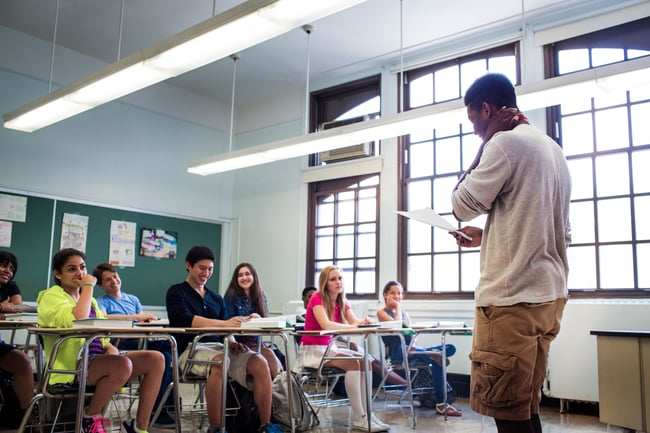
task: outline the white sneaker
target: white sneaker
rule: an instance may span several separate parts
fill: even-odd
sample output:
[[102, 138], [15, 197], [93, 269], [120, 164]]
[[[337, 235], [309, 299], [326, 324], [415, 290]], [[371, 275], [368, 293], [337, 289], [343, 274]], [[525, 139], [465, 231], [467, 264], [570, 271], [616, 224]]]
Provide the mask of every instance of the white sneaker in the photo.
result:
[[371, 414], [371, 422], [379, 427], [383, 428], [384, 431], [386, 431], [390, 429], [390, 425], [387, 424], [378, 419], [374, 414]]
[[[368, 432], [368, 420], [365, 415], [360, 417], [355, 417], [352, 422], [352, 427], [357, 430]], [[375, 433], [383, 432], [389, 429], [378, 425], [371, 420], [370, 432]]]

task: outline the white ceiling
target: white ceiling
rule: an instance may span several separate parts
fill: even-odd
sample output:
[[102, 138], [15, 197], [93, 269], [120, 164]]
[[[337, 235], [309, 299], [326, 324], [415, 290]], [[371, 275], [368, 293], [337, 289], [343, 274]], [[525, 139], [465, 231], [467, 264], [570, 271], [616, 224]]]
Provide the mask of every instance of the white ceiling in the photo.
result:
[[[384, 66], [400, 67], [400, 45], [406, 63], [433, 57], [443, 48], [478, 40], [498, 28], [502, 34], [505, 29], [516, 35], [520, 30], [522, 22], [542, 27], [545, 22], [558, 22], [626, 2], [609, 0], [501, 0], [493, 2], [482, 0], [368, 0], [359, 5], [313, 23], [314, 30], [310, 38], [310, 82], [335, 82], [338, 78], [357, 74]], [[240, 53], [241, 59], [237, 64], [236, 105], [246, 106], [260, 100], [268, 100], [289, 92], [304, 91], [307, 61], [308, 36], [300, 29], [295, 30]], [[243, 2], [239, 0], [124, 0], [120, 56], [124, 57], [202, 21], [225, 10]], [[55, 47], [65, 47], [108, 64], [118, 59], [121, 0], [60, 0]], [[54, 31], [56, 0], [0, 0], [0, 25], [25, 33], [51, 43]], [[233, 60], [225, 59], [172, 79], [166, 83], [217, 99], [225, 105], [230, 106], [233, 74]], [[403, 42], [400, 44], [400, 6], [403, 13]], [[42, 58], [49, 71], [51, 58]], [[53, 72], [53, 82], [58, 82], [56, 67]], [[78, 78], [90, 72], [85, 70]]]

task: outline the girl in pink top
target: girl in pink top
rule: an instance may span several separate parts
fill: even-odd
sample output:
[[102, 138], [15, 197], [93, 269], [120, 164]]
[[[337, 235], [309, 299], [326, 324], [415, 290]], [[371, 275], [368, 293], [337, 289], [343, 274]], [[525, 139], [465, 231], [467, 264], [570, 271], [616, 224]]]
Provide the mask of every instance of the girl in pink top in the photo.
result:
[[[345, 386], [353, 413], [352, 428], [364, 431], [368, 431], [368, 416], [366, 412], [366, 375], [364, 363], [359, 358], [359, 353], [352, 350], [338, 347], [334, 344], [328, 346], [332, 336], [328, 335], [303, 335], [301, 339], [298, 358], [298, 367], [318, 368], [325, 353], [329, 356], [334, 356], [338, 359], [326, 361], [323, 366], [340, 368], [345, 371]], [[344, 293], [342, 272], [340, 268], [333, 266], [328, 266], [322, 270], [319, 279], [319, 291], [313, 295], [307, 307], [304, 330], [346, 329], [359, 327], [358, 325], [371, 323], [368, 318], [358, 319], [348, 303]], [[371, 432], [387, 431], [390, 427], [371, 414]]]

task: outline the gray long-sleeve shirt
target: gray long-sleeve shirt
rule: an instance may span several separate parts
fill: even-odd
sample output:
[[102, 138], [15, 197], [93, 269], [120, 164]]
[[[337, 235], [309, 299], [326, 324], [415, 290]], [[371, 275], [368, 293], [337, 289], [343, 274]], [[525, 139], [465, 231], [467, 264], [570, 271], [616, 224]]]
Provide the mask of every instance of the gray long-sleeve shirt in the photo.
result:
[[530, 125], [520, 125], [511, 131], [496, 133], [485, 146], [480, 162], [452, 194], [452, 208], [458, 219], [467, 221], [481, 214], [488, 214], [482, 238], [480, 257], [480, 278], [475, 294], [476, 306], [506, 306], [523, 302], [534, 303], [546, 302], [567, 296], [566, 282], [568, 273], [567, 250], [570, 239], [568, 214], [571, 186], [571, 180], [566, 160], [559, 146], [549, 137]]

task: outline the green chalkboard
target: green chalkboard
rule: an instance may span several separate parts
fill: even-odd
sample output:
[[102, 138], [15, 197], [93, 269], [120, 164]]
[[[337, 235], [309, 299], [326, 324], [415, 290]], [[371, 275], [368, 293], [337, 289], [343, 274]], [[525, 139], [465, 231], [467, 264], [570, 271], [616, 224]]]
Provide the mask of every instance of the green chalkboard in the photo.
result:
[[[52, 255], [60, 249], [62, 221], [64, 213], [88, 216], [88, 226], [86, 249], [86, 260], [89, 273], [99, 263], [109, 261], [110, 229], [111, 221], [123, 221], [136, 223], [136, 250], [138, 250], [143, 228], [159, 229], [177, 233], [177, 259], [165, 259], [141, 256], [136, 251], [134, 267], [117, 267], [122, 283], [122, 291], [139, 296], [143, 305], [165, 305], [165, 292], [169, 286], [185, 279], [186, 275], [184, 258], [188, 250], [194, 245], [204, 245], [213, 249], [218, 265], [221, 242], [221, 224], [196, 220], [124, 210], [57, 199], [30, 196], [23, 194], [10, 194], [27, 197], [27, 213], [25, 222], [12, 221], [11, 247], [0, 247], [3, 250], [9, 250], [18, 257], [19, 268], [15, 278], [26, 301], [34, 301], [39, 291], [54, 284], [50, 271]], [[215, 272], [211, 280], [219, 281], [218, 266], [215, 266]], [[102, 288], [95, 288], [95, 297], [103, 294]], [[3, 195], [11, 193], [0, 191]]]

